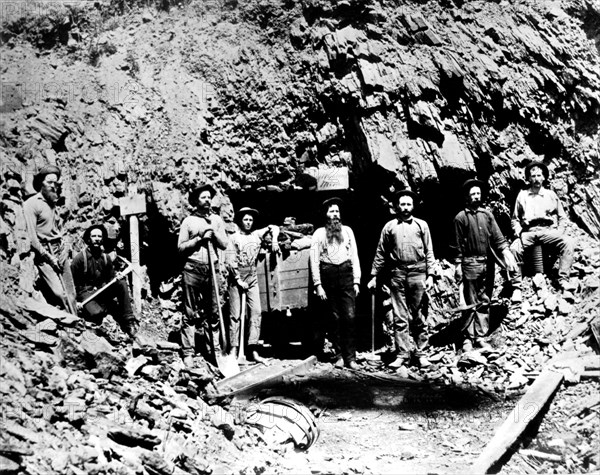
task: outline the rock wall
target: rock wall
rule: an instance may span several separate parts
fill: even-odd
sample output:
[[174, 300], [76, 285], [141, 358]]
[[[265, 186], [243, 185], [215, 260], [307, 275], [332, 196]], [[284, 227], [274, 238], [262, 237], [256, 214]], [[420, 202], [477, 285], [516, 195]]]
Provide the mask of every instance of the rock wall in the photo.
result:
[[[3, 230], [6, 243], [17, 240], [8, 229], [17, 229], [15, 204], [30, 191], [31, 176], [42, 163], [53, 162], [64, 167], [65, 219], [72, 234], [97, 219], [99, 209], [108, 209], [133, 188], [144, 192], [172, 234], [187, 211], [186, 192], [199, 181], [210, 180], [224, 193], [219, 202], [227, 203], [227, 192], [248, 189], [296, 190], [303, 187], [297, 178], [309, 165], [350, 166], [352, 188], [383, 194], [400, 182], [421, 191], [435, 213], [439, 192], [455, 196], [462, 178], [475, 175], [491, 180], [494, 199], [510, 208], [523, 179], [522, 168], [529, 159], [543, 159], [553, 171], [552, 185], [568, 206], [572, 218], [591, 235], [600, 238], [599, 124], [600, 108], [599, 2], [574, 0], [546, 2], [391, 2], [258, 0], [243, 3], [195, 2], [168, 9], [130, 7], [118, 2], [101, 2], [12, 11], [6, 19], [1, 49], [3, 59], [0, 145], [2, 149]], [[382, 181], [367, 183], [373, 176], [384, 177]]]

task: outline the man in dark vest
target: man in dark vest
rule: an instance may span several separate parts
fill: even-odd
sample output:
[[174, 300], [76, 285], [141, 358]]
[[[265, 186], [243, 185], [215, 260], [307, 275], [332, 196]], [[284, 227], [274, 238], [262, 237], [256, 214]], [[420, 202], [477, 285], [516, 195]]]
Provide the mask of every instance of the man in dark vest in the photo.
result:
[[482, 196], [486, 184], [480, 180], [470, 179], [463, 184], [463, 189], [466, 196], [467, 205], [465, 209], [459, 212], [454, 219], [455, 230], [453, 248], [455, 252], [456, 274], [458, 279], [462, 279], [464, 300], [467, 305], [473, 304], [477, 306], [467, 311], [465, 315], [466, 319], [463, 331], [463, 351], [471, 351], [474, 345], [481, 348], [488, 348], [489, 344], [484, 340], [489, 330], [489, 297], [486, 293], [488, 273], [488, 261], [493, 258], [492, 252], [502, 256], [506, 267], [511, 275], [517, 270], [516, 262], [503, 235], [500, 230], [492, 213], [482, 206]]
[[[86, 247], [75, 256], [71, 265], [74, 280], [77, 293], [78, 308], [88, 320], [99, 323], [109, 312], [120, 325], [123, 331], [132, 338], [136, 336], [138, 325], [133, 310], [127, 282], [124, 278], [118, 278], [112, 261], [104, 251], [103, 244], [107, 237], [106, 229], [101, 225], [93, 225], [86, 230], [83, 237]], [[114, 280], [111, 284], [89, 302], [84, 305], [81, 304], [86, 298], [109, 283]]]

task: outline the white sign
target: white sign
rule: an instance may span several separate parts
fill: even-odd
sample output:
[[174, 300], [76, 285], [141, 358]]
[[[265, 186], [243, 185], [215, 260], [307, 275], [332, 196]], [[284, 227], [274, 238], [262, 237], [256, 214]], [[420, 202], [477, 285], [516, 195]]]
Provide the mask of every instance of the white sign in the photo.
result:
[[332, 167], [320, 168], [312, 167], [305, 170], [306, 173], [314, 177], [317, 181], [317, 191], [344, 190], [349, 188], [349, 172], [348, 167]]

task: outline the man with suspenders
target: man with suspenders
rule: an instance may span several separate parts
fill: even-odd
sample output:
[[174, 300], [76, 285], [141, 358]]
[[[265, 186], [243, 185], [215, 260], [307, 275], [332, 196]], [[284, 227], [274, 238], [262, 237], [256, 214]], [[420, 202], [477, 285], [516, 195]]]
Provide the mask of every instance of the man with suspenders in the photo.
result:
[[467, 317], [463, 330], [463, 351], [471, 351], [474, 345], [481, 348], [488, 348], [489, 344], [483, 340], [489, 330], [489, 297], [486, 293], [487, 283], [487, 261], [490, 257], [492, 248], [503, 256], [506, 267], [511, 274], [517, 271], [517, 265], [505, 239], [500, 230], [492, 213], [486, 209], [482, 207], [482, 193], [485, 188], [485, 183], [475, 179], [469, 179], [463, 185], [463, 189], [466, 196], [467, 205], [465, 209], [459, 212], [454, 219], [455, 233], [455, 239], [454, 244], [457, 280], [463, 279], [463, 293], [466, 305], [477, 304], [475, 308], [468, 311]]
[[431, 365], [423, 353], [428, 341], [427, 325], [421, 308], [425, 292], [432, 287], [435, 261], [429, 227], [425, 221], [413, 217], [414, 205], [418, 198], [416, 194], [409, 190], [402, 190], [396, 194], [394, 202], [397, 206], [397, 217], [386, 224], [382, 230], [371, 272], [372, 278], [368, 285], [369, 290], [376, 288], [377, 278], [385, 272], [390, 274], [389, 288], [391, 296], [393, 316], [392, 326], [396, 359], [388, 366], [398, 368], [409, 363], [413, 351], [420, 366], [425, 367]]
[[107, 237], [106, 229], [101, 225], [93, 225], [86, 230], [83, 237], [86, 247], [75, 256], [71, 265], [72, 272], [77, 293], [77, 306], [87, 319], [99, 323], [105, 315], [109, 312], [120, 325], [124, 332], [132, 338], [136, 336], [138, 326], [132, 306], [131, 299], [127, 282], [124, 278], [118, 279], [89, 302], [82, 306], [80, 302], [110, 282], [116, 275], [112, 260], [104, 251], [103, 244]]

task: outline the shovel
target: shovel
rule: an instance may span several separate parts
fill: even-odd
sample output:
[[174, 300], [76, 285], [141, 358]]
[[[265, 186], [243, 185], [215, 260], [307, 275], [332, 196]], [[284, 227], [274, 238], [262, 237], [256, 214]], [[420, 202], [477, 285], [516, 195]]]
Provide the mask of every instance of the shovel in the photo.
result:
[[[222, 349], [226, 348], [226, 334], [222, 311], [217, 278], [212, 255], [209, 248], [207, 248], [208, 259], [218, 311], [220, 331]], [[215, 352], [215, 357], [218, 368], [225, 377], [229, 377], [238, 374], [240, 371], [237, 361], [234, 355], [227, 355]]]
[[240, 333], [239, 351], [239, 355], [237, 360], [239, 364], [246, 364], [248, 363], [245, 356], [245, 344], [244, 346], [245, 338], [245, 325], [246, 303], [246, 291], [242, 290], [240, 317], [241, 324]]

